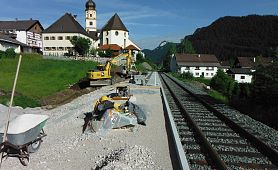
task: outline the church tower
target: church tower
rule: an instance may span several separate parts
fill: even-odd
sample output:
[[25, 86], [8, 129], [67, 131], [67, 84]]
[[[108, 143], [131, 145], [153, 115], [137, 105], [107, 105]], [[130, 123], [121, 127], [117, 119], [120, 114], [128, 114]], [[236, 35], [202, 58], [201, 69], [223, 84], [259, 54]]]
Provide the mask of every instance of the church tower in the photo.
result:
[[88, 0], [86, 3], [85, 8], [86, 6], [85, 13], [86, 17], [85, 20], [86, 24], [86, 28], [85, 28], [87, 32], [96, 31], [97, 31], [96, 18], [96, 6], [95, 2], [92, 1], [94, 0]]

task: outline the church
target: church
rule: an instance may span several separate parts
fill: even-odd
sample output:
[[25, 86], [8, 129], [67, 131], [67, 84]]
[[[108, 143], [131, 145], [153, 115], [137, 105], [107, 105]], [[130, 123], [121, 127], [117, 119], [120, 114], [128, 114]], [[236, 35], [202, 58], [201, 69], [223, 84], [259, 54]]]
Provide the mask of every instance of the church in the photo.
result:
[[129, 32], [128, 30], [117, 13], [109, 19], [107, 23], [100, 29], [97, 29], [97, 16], [96, 5], [93, 0], [88, 0], [85, 5], [85, 29], [76, 21], [76, 16], [68, 13], [65, 14], [46, 29], [42, 32], [43, 50], [43, 55], [58, 56], [65, 56], [69, 54], [73, 51], [73, 46], [70, 41], [71, 37], [75, 36], [79, 36], [90, 39], [92, 46], [92, 48], [105, 50], [106, 49], [116, 50], [120, 51], [129, 49], [137, 51], [141, 51], [140, 47], [139, 47], [129, 39]]

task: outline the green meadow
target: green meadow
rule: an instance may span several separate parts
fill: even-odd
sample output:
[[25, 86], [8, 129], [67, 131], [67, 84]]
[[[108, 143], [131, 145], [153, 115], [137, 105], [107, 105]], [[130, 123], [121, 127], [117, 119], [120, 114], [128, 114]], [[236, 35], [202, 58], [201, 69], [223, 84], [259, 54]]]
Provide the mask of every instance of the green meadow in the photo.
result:
[[[23, 54], [18, 80], [16, 88], [16, 93], [15, 104], [24, 107], [30, 106], [32, 107], [39, 106], [41, 98], [52, 95], [67, 88], [73, 84], [86, 75], [87, 70], [95, 67], [96, 63], [88, 61], [67, 61], [57, 60], [43, 59], [41, 55], [33, 54]], [[19, 57], [18, 56], [14, 59], [4, 58], [0, 59], [0, 90], [1, 90], [8, 94], [5, 96], [0, 96], [0, 102], [5, 105], [9, 99], [9, 94], [12, 90], [13, 82], [15, 77], [16, 69]]]

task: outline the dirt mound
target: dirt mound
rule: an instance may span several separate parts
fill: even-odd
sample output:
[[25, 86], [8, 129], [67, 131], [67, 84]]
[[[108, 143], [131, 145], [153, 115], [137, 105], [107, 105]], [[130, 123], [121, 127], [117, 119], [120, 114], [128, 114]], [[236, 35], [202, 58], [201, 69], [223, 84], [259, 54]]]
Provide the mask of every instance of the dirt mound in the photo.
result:
[[92, 89], [87, 89], [77, 90], [71, 89], [67, 89], [53, 95], [46, 97], [42, 99], [41, 100], [41, 105], [44, 106], [48, 106], [45, 108], [50, 109], [51, 109], [64, 104], [68, 103], [74, 99], [80, 96], [88, 93], [94, 90]]

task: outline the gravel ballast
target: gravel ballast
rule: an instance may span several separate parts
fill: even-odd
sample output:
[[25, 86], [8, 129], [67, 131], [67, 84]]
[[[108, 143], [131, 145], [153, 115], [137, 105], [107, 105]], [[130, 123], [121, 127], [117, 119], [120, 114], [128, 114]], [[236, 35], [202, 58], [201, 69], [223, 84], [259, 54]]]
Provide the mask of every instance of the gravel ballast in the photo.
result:
[[[136, 99], [135, 103], [143, 109], [147, 116], [146, 126], [137, 125], [133, 128], [121, 129], [114, 129], [108, 132], [105, 136], [101, 136], [88, 130], [83, 134], [81, 133], [84, 121], [77, 117], [82, 114], [92, 111], [95, 101], [103, 95], [106, 95], [115, 92], [115, 86], [107, 86], [78, 98], [67, 104], [63, 105], [51, 110], [44, 110], [40, 108], [30, 109], [25, 109], [17, 108], [12, 111], [20, 114], [31, 112], [33, 114], [45, 114], [50, 117], [46, 124], [45, 131], [48, 136], [44, 140], [39, 151], [31, 155], [31, 161], [27, 167], [23, 167], [17, 158], [9, 158], [3, 161], [2, 168], [11, 170], [26, 169], [89, 169], [169, 169], [173, 169], [170, 154], [168, 139], [166, 131], [163, 109], [159, 88], [149, 87], [131, 86], [131, 91]], [[1, 117], [5, 114], [0, 111]], [[3, 105], [0, 110], [5, 110]]]

